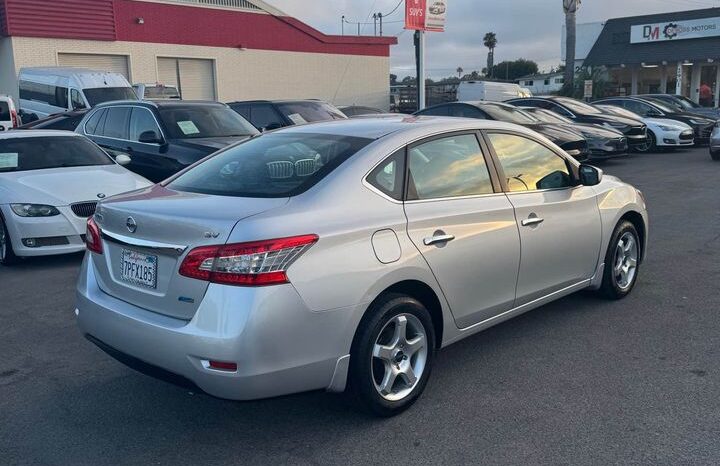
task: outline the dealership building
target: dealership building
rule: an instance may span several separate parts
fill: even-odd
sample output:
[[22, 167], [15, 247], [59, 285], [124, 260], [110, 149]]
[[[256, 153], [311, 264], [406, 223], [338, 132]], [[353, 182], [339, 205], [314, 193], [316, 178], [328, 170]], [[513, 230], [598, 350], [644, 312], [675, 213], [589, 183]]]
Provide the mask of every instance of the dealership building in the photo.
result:
[[398, 43], [395, 37], [329, 36], [259, 0], [0, 0], [0, 94], [18, 95], [17, 73], [22, 67], [70, 66], [117, 72], [126, 76], [131, 83], [160, 83], [179, 86], [185, 99], [236, 100], [318, 98], [340, 105], [358, 104], [386, 108], [389, 104], [389, 58], [391, 45]]
[[720, 7], [698, 10], [613, 19], [600, 23], [578, 24], [576, 66], [603, 67], [607, 70], [608, 87], [605, 93], [625, 95], [652, 93], [675, 93], [683, 95], [706, 106], [718, 106], [720, 95]]

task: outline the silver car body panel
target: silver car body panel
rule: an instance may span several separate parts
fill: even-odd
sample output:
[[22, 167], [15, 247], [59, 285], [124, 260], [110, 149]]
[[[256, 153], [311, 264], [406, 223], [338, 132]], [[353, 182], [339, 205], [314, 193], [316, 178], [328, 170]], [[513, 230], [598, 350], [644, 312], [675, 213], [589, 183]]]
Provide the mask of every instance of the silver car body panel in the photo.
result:
[[[118, 243], [104, 240], [105, 256], [87, 254], [78, 286], [78, 321], [81, 331], [124, 353], [187, 378], [212, 395], [233, 399], [253, 399], [323, 388], [338, 392], [344, 390], [353, 338], [362, 319], [372, 302], [390, 287], [417, 283], [432, 291], [439, 302], [443, 346], [577, 290], [596, 285], [613, 228], [628, 211], [641, 216], [647, 229], [647, 216], [643, 199], [638, 190], [607, 175], [599, 185], [516, 195], [501, 194], [425, 202], [398, 202], [369, 187], [364, 178], [375, 166], [396, 151], [425, 138], [456, 131], [501, 130], [528, 135], [562, 153], [546, 139], [523, 127], [498, 122], [451, 118], [410, 117], [393, 119], [361, 119], [286, 128], [282, 132], [339, 134], [377, 138], [308, 191], [288, 199], [243, 199], [174, 192], [163, 187], [100, 204], [101, 227], [116, 235], [137, 236], [123, 230], [125, 217], [137, 215], [139, 239], [190, 248], [206, 244], [232, 243], [316, 233], [320, 239], [288, 269], [289, 284], [251, 288], [211, 284], [179, 276], [176, 271], [185, 253], [168, 260], [159, 280], [166, 283], [163, 297], [115, 283], [109, 269]], [[456, 238], [444, 245], [425, 245], [423, 240], [439, 228]], [[209, 369], [203, 360], [237, 361], [238, 371], [229, 373]], [[534, 212], [545, 220], [533, 229], [520, 224]], [[178, 293], [195, 298], [195, 304], [177, 303]], [[203, 237], [208, 228], [219, 234], [215, 239]]]

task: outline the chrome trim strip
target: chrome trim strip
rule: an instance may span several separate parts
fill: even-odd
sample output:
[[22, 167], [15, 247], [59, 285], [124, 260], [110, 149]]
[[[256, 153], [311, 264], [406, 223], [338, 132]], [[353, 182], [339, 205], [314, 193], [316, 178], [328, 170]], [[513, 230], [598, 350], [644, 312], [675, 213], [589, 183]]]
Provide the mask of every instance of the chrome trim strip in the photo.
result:
[[180, 256], [187, 250], [187, 246], [176, 245], [165, 243], [161, 243], [147, 240], [139, 239], [105, 231], [101, 231], [101, 236], [107, 240], [125, 246], [145, 248], [168, 253], [168, 254]]

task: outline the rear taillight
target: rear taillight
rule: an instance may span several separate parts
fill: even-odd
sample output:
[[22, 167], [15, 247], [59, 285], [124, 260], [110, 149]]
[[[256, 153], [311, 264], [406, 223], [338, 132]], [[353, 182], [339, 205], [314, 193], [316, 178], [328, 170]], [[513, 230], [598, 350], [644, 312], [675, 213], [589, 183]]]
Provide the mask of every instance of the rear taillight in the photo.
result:
[[13, 128], [17, 128], [19, 126], [17, 113], [16, 110], [11, 110], [11, 114], [12, 126]]
[[97, 254], [103, 254], [103, 248], [101, 239], [100, 230], [98, 226], [92, 217], [90, 217], [87, 222], [86, 239], [86, 244], [87, 250]]
[[290, 265], [318, 240], [318, 235], [304, 235], [294, 237], [234, 244], [200, 247], [190, 251], [180, 266], [179, 273], [187, 277], [222, 284], [241, 286], [264, 286], [288, 283], [286, 272]]

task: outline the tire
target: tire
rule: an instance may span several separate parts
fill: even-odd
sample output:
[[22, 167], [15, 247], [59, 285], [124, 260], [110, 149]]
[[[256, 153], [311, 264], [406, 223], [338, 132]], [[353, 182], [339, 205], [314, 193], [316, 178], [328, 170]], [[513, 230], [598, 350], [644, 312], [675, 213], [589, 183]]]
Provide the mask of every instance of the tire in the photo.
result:
[[354, 339], [351, 354], [349, 378], [349, 394], [361, 409], [377, 416], [388, 417], [396, 415], [407, 409], [417, 400], [424, 390], [430, 376], [435, 350], [435, 333], [430, 314], [423, 304], [411, 297], [399, 294], [387, 294], [374, 303], [362, 320]]
[[712, 151], [711, 149], [710, 154], [713, 161], [720, 161], [720, 151]]
[[633, 289], [637, 280], [641, 261], [641, 245], [639, 236], [634, 225], [628, 221], [621, 221], [616, 227], [614, 232], [605, 257], [605, 266], [600, 293], [607, 298], [617, 300], [625, 298]]
[[656, 152], [658, 148], [657, 145], [657, 140], [654, 134], [650, 131], [648, 131], [648, 141], [646, 145], [636, 147], [634, 151], [641, 153], [651, 153]]
[[12, 242], [10, 237], [2, 215], [0, 215], [0, 264], [8, 266], [18, 263], [20, 259], [15, 254], [12, 246]]

